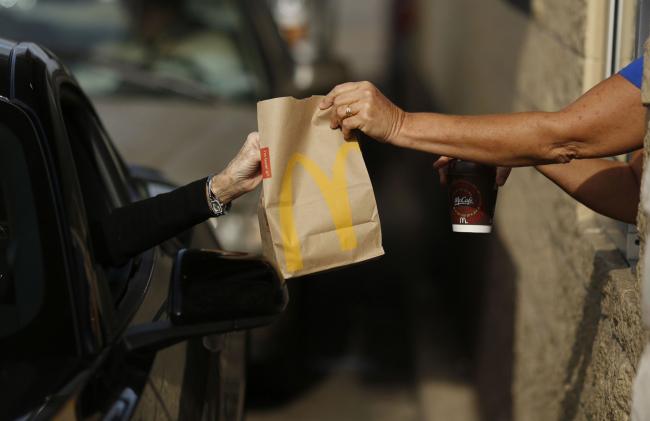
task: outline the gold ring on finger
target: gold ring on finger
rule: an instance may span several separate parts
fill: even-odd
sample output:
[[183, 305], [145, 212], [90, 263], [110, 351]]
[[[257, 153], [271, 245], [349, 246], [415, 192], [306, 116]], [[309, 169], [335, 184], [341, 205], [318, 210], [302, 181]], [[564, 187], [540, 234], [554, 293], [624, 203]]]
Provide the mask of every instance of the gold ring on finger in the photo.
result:
[[348, 118], [352, 115], [352, 111], [350, 107], [348, 105], [345, 110], [346, 119], [347, 118]]

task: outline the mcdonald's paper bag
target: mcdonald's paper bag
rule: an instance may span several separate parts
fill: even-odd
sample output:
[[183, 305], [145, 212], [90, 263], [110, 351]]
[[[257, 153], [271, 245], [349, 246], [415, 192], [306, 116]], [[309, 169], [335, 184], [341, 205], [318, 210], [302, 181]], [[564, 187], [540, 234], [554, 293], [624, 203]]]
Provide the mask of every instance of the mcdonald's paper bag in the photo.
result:
[[345, 141], [340, 130], [331, 130], [329, 123], [329, 111], [320, 110], [318, 106], [323, 97], [313, 97], [302, 100], [286, 97], [259, 102], [257, 106], [262, 158], [263, 190], [259, 208], [260, 226], [265, 257], [275, 264], [286, 279], [367, 260], [383, 254], [380, 223], [372, 186], [357, 141]]

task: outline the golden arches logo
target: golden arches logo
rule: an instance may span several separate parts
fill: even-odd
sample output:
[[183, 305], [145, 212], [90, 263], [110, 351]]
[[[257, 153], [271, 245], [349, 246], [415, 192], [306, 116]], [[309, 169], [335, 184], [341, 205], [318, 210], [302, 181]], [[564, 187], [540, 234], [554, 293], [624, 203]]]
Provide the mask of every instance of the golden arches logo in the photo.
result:
[[293, 173], [298, 163], [303, 167], [315, 182], [324, 198], [330, 212], [340, 244], [341, 250], [348, 251], [357, 248], [357, 239], [353, 227], [346, 173], [346, 160], [350, 152], [354, 151], [361, 152], [357, 142], [346, 142], [338, 149], [332, 172], [332, 178], [328, 177], [314, 161], [302, 154], [297, 153], [291, 156], [287, 164], [281, 183], [279, 206], [281, 235], [287, 271], [295, 272], [303, 268], [303, 263], [300, 242], [295, 224], [293, 208]]

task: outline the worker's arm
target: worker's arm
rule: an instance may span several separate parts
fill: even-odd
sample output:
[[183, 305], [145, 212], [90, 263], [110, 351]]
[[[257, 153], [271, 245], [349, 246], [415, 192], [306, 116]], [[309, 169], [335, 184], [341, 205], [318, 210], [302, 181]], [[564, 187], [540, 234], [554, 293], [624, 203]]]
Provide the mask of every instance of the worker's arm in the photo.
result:
[[555, 112], [535, 112], [474, 116], [463, 116], [432, 113], [406, 113], [389, 101], [378, 89], [368, 82], [353, 82], [337, 86], [325, 98], [321, 104], [322, 109], [332, 108], [332, 128], [341, 127], [348, 138], [352, 129], [359, 129], [375, 139], [402, 147], [425, 151], [433, 154], [503, 166], [520, 166], [568, 162], [574, 159], [601, 157], [621, 154], [637, 149], [641, 146], [645, 128], [645, 109], [641, 103], [640, 90], [620, 75], [615, 75], [597, 85], [563, 110]]
[[643, 156], [641, 151], [637, 151], [632, 156], [629, 162], [623, 162], [605, 159], [576, 160], [568, 164], [559, 164], [536, 166], [537, 170], [543, 174], [575, 199], [595, 211], [612, 218], [635, 224], [639, 201], [640, 187], [640, 180], [643, 163]]

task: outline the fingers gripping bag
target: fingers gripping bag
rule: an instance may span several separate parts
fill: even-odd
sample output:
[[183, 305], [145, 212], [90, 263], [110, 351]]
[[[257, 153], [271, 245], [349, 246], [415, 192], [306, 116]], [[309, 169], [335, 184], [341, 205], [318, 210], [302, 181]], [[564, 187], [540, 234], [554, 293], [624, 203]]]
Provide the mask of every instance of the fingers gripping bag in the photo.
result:
[[259, 102], [257, 106], [261, 148], [263, 189], [258, 211], [264, 256], [274, 263], [285, 279], [291, 278], [352, 264], [383, 255], [381, 228], [374, 193], [358, 142], [345, 140], [340, 130], [331, 130], [329, 117], [331, 111], [318, 108], [323, 96], [315, 96], [301, 100], [290, 97], [277, 98]]

